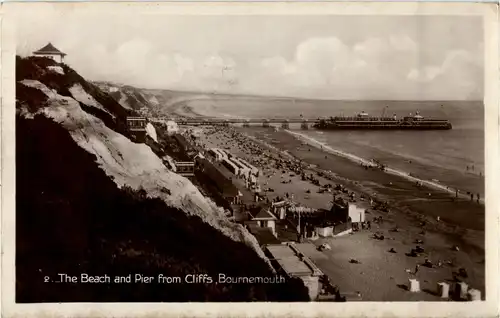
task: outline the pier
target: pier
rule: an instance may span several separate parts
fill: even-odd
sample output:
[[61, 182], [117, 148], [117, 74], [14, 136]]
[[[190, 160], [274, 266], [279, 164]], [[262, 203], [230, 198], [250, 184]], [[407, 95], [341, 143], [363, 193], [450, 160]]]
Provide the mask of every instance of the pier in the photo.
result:
[[259, 125], [263, 127], [269, 127], [272, 125], [279, 125], [283, 128], [286, 129], [290, 128], [290, 124], [300, 124], [303, 129], [308, 129], [312, 125], [319, 122], [320, 119], [292, 118], [262, 118], [252, 119], [230, 118], [226, 119], [216, 118], [181, 118], [177, 119], [167, 118], [158, 118], [151, 121], [167, 121], [172, 120], [178, 123], [178, 125], [191, 126], [227, 126], [231, 124], [236, 125], [241, 125], [244, 127], [248, 127], [251, 125]]
[[453, 128], [451, 124], [448, 120], [442, 119], [424, 118], [421, 116], [417, 115], [412, 117], [403, 117], [399, 119], [386, 117], [371, 117], [365, 116], [349, 117], [311, 118], [298, 117], [292, 118], [254, 118], [250, 119], [234, 118], [156, 118], [150, 120], [160, 122], [175, 121], [178, 125], [191, 126], [218, 126], [241, 125], [248, 128], [252, 125], [256, 125], [264, 127], [278, 126], [284, 129], [289, 129], [291, 124], [299, 124], [302, 129], [306, 130], [312, 127], [322, 130], [339, 130], [341, 129], [354, 130], [366, 129], [371, 130], [448, 130]]

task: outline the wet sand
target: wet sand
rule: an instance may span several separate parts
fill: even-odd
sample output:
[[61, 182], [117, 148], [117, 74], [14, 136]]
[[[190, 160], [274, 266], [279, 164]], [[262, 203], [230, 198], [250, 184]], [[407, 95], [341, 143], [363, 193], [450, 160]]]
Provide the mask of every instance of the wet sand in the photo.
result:
[[[480, 193], [480, 202], [484, 204], [484, 185], [485, 187], [484, 177], [470, 172], [460, 172], [446, 168], [437, 167], [432, 165], [424, 165], [416, 161], [409, 162], [401, 156], [389, 156], [376, 149], [370, 148], [373, 157], [388, 166], [386, 172], [405, 178], [413, 182], [420, 182], [424, 183], [428, 186], [451, 194], [458, 194], [459, 197], [471, 200], [468, 192], [474, 193], [474, 200], [477, 199], [476, 193]], [[356, 163], [360, 163], [369, 164], [369, 161], [349, 153], [338, 150], [331, 147], [316, 140], [312, 137], [301, 132], [289, 130], [282, 130], [292, 135], [303, 142], [329, 153], [346, 158]]]
[[[332, 250], [309, 255], [340, 289], [345, 292], [361, 291], [364, 300], [440, 300], [433, 292], [437, 283], [452, 279], [452, 272], [463, 266], [470, 276], [466, 281], [473, 288], [481, 290], [484, 299], [484, 206], [464, 199], [453, 199], [452, 195], [434, 188], [418, 187], [412, 182], [399, 176], [365, 168], [345, 158], [323, 152], [298, 140], [286, 132], [263, 128], [215, 128], [216, 132], [202, 136], [202, 143], [210, 147], [222, 147], [263, 169], [264, 175], [259, 178], [262, 188], [274, 188], [274, 192], [266, 193], [271, 198], [293, 193], [295, 201], [313, 208], [329, 208], [332, 194], [326, 193], [317, 193], [318, 187], [294, 174], [273, 168], [268, 155], [276, 156], [282, 151], [324, 170], [329, 170], [336, 176], [333, 181], [317, 177], [321, 184], [329, 183], [342, 184], [358, 195], [373, 195], [380, 200], [387, 200], [391, 207], [390, 213], [369, 209], [367, 215], [367, 221], [379, 216], [383, 216], [384, 224], [372, 224], [372, 231], [366, 230], [342, 237], [322, 239], [312, 242], [318, 246], [324, 242], [331, 244]], [[427, 290], [416, 294], [403, 290], [403, 285], [407, 283], [417, 263], [422, 263], [427, 257], [433, 262], [452, 263], [438, 268], [427, 268], [422, 265], [416, 276], [420, 281], [421, 288]], [[423, 239], [426, 255], [411, 257], [404, 255], [417, 245], [414, 239]], [[376, 230], [387, 236], [385, 240], [376, 240], [371, 237]], [[257, 144], [241, 134], [266, 142], [267, 146]], [[349, 264], [351, 258], [357, 258], [362, 264]], [[455, 244], [461, 248], [458, 252], [451, 249]], [[390, 232], [393, 227], [398, 227], [400, 232]], [[398, 253], [388, 253], [389, 248], [394, 248]], [[441, 221], [435, 220], [439, 214]], [[421, 226], [423, 220], [427, 225]], [[284, 184], [284, 180], [292, 182]]]

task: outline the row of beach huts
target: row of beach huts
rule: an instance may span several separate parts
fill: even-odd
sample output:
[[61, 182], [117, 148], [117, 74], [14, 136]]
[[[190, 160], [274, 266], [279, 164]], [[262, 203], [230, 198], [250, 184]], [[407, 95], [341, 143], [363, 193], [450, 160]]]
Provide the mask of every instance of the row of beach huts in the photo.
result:
[[243, 159], [235, 156], [229, 153], [222, 149], [218, 148], [212, 148], [208, 150], [209, 154], [215, 158], [215, 160], [219, 162], [232, 173], [236, 176], [241, 177], [252, 182], [256, 182], [259, 175], [259, 169], [255, 167]]

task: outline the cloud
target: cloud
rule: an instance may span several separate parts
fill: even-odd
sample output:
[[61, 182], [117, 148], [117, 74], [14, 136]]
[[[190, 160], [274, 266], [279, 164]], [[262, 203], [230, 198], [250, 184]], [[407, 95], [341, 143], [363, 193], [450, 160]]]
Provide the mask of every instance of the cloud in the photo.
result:
[[482, 88], [483, 86], [482, 65], [471, 53], [463, 50], [451, 50], [445, 57], [440, 65], [427, 66], [421, 69], [413, 69], [408, 73], [407, 78], [411, 81], [420, 83], [422, 89], [429, 95], [440, 95], [440, 92], [453, 92], [453, 99], [460, 99], [481, 98], [483, 94]]
[[437, 77], [438, 75], [442, 73], [442, 71], [440, 67], [430, 66], [432, 67], [426, 67], [421, 70], [414, 68], [408, 73], [408, 79], [411, 80], [419, 82], [425, 82], [430, 81]]
[[102, 80], [116, 81], [142, 87], [177, 89], [211, 92], [245, 93], [267, 95], [297, 96], [312, 98], [355, 99], [384, 99], [389, 97], [397, 99], [447, 99], [452, 91], [455, 97], [466, 98], [480, 91], [481, 64], [471, 51], [459, 50], [450, 50], [438, 64], [424, 65], [419, 57], [420, 48], [409, 36], [391, 36], [386, 38], [373, 37], [348, 45], [335, 37], [314, 37], [298, 43], [290, 60], [282, 56], [253, 57], [243, 62], [228, 54], [213, 53], [208, 55], [188, 56], [179, 52], [166, 52], [151, 42], [138, 38], [123, 43], [112, 49], [100, 44], [88, 45], [81, 54], [70, 54], [68, 59], [78, 70], [78, 65], [85, 65], [82, 71], [85, 75]]
[[[28, 23], [20, 25], [20, 50], [26, 54], [44, 45], [48, 39], [68, 54], [66, 61], [88, 79], [113, 81], [143, 87], [212, 92], [218, 92], [342, 99], [423, 99], [482, 98], [482, 56], [483, 50], [480, 45], [467, 47], [456, 40], [446, 44], [424, 45], [432, 33], [420, 38], [403, 30], [395, 30], [393, 34], [380, 33], [370, 36], [370, 29], [356, 37], [320, 35], [309, 35], [293, 40], [283, 39], [283, 47], [278, 50], [269, 47], [279, 47], [268, 40], [265, 34], [254, 34], [249, 29], [247, 35], [237, 37], [229, 32], [219, 38], [220, 31], [210, 33], [214, 39], [194, 45], [194, 40], [179, 41], [184, 37], [176, 35], [175, 27], [170, 28], [170, 41], [157, 37], [153, 31], [164, 22], [159, 20], [148, 29], [147, 24], [128, 25], [123, 21], [116, 21], [111, 24], [101, 23], [99, 29], [91, 23], [76, 22], [78, 17], [57, 17], [65, 27], [60, 29], [56, 24], [37, 22], [37, 31]], [[237, 40], [254, 36], [262, 40], [248, 51]], [[203, 39], [204, 29], [195, 27], [195, 22], [182, 24], [197, 31], [198, 39]], [[28, 19], [35, 19], [36, 15], [31, 14]], [[85, 41], [87, 36], [93, 41]]]
[[189, 90], [225, 90], [238, 84], [237, 67], [235, 61], [229, 57], [225, 57], [215, 54], [199, 58], [195, 58], [176, 52], [164, 52], [150, 42], [142, 39], [134, 39], [121, 44], [113, 49], [101, 44], [90, 44], [83, 48], [79, 48], [78, 51], [69, 49], [68, 53], [67, 62], [74, 67], [85, 76], [95, 80], [114, 81], [140, 87], [162, 88], [166, 89], [171, 88]]
[[[261, 74], [266, 74], [265, 70], [274, 72], [272, 76], [276, 81], [277, 86], [284, 83], [300, 88], [304, 91], [308, 89], [323, 98], [354, 98], [361, 95], [379, 95], [378, 92], [391, 89], [405, 76], [414, 62], [411, 57], [415, 55], [416, 45], [407, 37], [394, 37], [389, 39], [375, 38], [369, 38], [349, 46], [336, 37], [316, 38], [308, 39], [297, 46], [293, 61], [289, 61], [279, 56], [266, 58], [261, 64], [263, 69]], [[396, 60], [399, 64], [392, 63]]]
[[391, 36], [390, 35], [389, 40], [391, 47], [397, 50], [408, 51], [416, 51], [418, 48], [416, 43], [408, 36]]
[[[263, 60], [259, 72], [263, 77], [270, 73], [275, 91], [284, 91], [288, 85], [304, 93], [308, 91], [316, 97], [327, 98], [351, 99], [359, 97], [381, 99], [389, 97], [399, 99], [446, 99], [457, 89], [461, 89], [463, 94], [455, 94], [451, 97], [468, 98], [482, 86], [481, 82], [473, 83], [481, 77], [481, 63], [473, 53], [462, 50], [450, 50], [439, 65], [424, 65], [421, 56], [421, 49], [410, 37], [403, 35], [384, 38], [372, 37], [348, 46], [336, 37], [313, 38], [298, 44], [293, 60], [287, 60], [279, 56], [269, 57]], [[480, 94], [474, 98], [481, 98]]]
[[480, 67], [473, 57], [470, 53], [462, 50], [453, 50], [448, 53], [440, 65], [428, 66], [424, 67], [421, 71], [417, 69], [412, 69], [408, 75], [408, 79], [418, 81], [431, 81], [438, 77], [448, 77], [453, 78], [458, 75], [467, 75], [468, 71], [474, 71], [470, 68]]
[[136, 14], [97, 12], [84, 7], [61, 10], [53, 6], [43, 6], [43, 13], [21, 7], [11, 12], [10, 17], [16, 16], [18, 53], [29, 54], [49, 41], [68, 54], [66, 61], [79, 72], [89, 79], [114, 81], [142, 87], [255, 94], [298, 96], [310, 98], [393, 99], [423, 99], [482, 98], [483, 72], [482, 20], [477, 17], [445, 17], [417, 16], [397, 17], [339, 16], [334, 19], [327, 15], [321, 16], [286, 17], [249, 15], [233, 17]]
[[194, 62], [192, 59], [185, 57], [180, 54], [176, 53], [175, 55], [174, 53], [174, 60], [177, 66], [177, 71], [180, 76], [183, 76], [185, 73], [194, 71]]

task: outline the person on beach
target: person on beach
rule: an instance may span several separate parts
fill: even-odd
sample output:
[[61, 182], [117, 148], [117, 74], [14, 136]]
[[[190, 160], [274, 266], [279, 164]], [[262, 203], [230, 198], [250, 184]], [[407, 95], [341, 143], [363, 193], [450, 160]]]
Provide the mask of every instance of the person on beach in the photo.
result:
[[418, 264], [416, 264], [414, 274], [416, 275], [418, 272], [420, 265]]
[[470, 194], [471, 200], [472, 203], [474, 197], [473, 193]]

